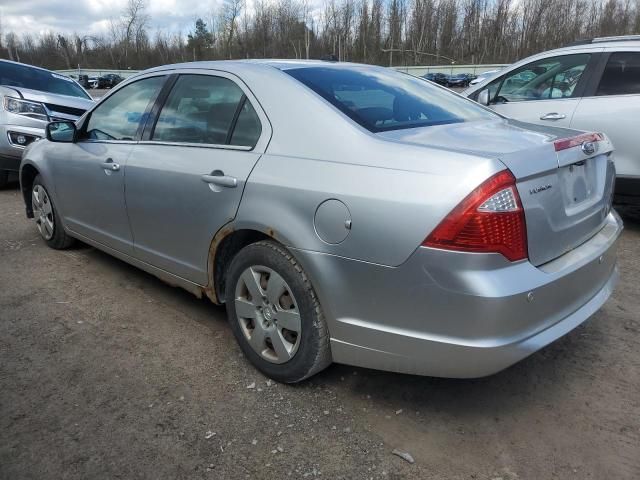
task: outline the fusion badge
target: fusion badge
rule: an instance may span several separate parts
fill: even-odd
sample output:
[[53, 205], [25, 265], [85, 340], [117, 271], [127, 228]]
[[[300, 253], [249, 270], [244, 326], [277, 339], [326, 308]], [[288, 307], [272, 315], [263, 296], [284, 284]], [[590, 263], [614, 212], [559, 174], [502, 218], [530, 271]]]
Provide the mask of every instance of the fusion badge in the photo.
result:
[[530, 194], [536, 194], [538, 193], [552, 188], [552, 185], [550, 184], [546, 184], [544, 185], [537, 186], [533, 188], [532, 188], [529, 190]]

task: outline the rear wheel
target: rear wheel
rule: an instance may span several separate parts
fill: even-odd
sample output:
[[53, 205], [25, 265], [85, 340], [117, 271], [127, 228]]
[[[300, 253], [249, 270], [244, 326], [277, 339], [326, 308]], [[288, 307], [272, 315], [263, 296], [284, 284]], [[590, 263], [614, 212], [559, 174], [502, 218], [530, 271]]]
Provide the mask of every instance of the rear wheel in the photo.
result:
[[64, 249], [69, 247], [76, 241], [65, 233], [60, 218], [46, 189], [41, 179], [40, 175], [36, 175], [32, 188], [32, 207], [35, 221], [40, 234], [46, 242], [49, 247], [56, 249]]
[[226, 306], [232, 329], [243, 352], [257, 368], [268, 376], [281, 382], [294, 383], [305, 379], [327, 367], [331, 362], [328, 330], [316, 295], [305, 273], [288, 251], [273, 241], [264, 241], [247, 246], [237, 254], [229, 267], [226, 284]]

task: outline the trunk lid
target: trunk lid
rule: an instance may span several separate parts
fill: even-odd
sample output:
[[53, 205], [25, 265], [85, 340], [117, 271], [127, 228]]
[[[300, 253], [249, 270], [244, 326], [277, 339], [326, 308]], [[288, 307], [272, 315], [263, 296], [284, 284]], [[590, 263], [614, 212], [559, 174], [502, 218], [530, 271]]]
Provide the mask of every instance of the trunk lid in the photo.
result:
[[[529, 124], [512, 120], [499, 120], [495, 122], [474, 122], [417, 129], [392, 131], [378, 134], [390, 140], [497, 158], [516, 176], [517, 187], [525, 213], [529, 259], [531, 263], [537, 266], [552, 260], [580, 245], [601, 229], [610, 210], [615, 178], [615, 170], [611, 156], [613, 147], [605, 136], [587, 137], [574, 130]], [[582, 146], [590, 142], [594, 150]]]
[[[553, 168], [532, 173], [525, 177], [518, 177], [517, 188], [525, 211], [530, 261], [535, 265], [541, 265], [564, 254], [585, 242], [601, 229], [611, 209], [615, 178], [615, 168], [611, 154], [614, 148], [606, 137], [598, 135], [581, 135], [575, 132], [570, 139], [556, 140], [553, 144], [557, 165]], [[510, 154], [500, 159], [513, 171], [521, 160]]]

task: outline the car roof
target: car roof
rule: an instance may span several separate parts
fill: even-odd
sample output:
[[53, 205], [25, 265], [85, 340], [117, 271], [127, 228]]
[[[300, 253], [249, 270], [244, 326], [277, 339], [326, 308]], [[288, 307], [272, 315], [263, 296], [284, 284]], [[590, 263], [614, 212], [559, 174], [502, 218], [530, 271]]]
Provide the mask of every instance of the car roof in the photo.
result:
[[362, 64], [347, 62], [339, 62], [320, 60], [298, 60], [276, 59], [244, 59], [240, 60], [228, 60], [206, 61], [189, 62], [165, 65], [148, 69], [141, 72], [138, 74], [144, 74], [157, 71], [185, 69], [198, 69], [225, 70], [231, 73], [237, 73], [247, 68], [253, 68], [269, 70], [287, 70], [303, 68], [319, 67], [338, 68], [365, 68], [378, 69], [385, 68], [372, 65]]
[[544, 51], [531, 56], [544, 55], [553, 53], [570, 52], [576, 50], [585, 51], [592, 50], [613, 49], [623, 50], [629, 47], [640, 48], [640, 35], [638, 36], [616, 37], [605, 37], [593, 39], [594, 40], [581, 41], [555, 49]]
[[267, 65], [281, 70], [285, 70], [303, 68], [317, 67], [321, 66], [325, 67], [330, 66], [339, 68], [352, 67], [356, 66], [361, 67], [369, 65], [346, 62], [342, 62], [322, 60], [300, 60], [278, 59], [251, 59], [245, 61], [252, 63], [262, 65]]
[[573, 46], [589, 44], [612, 44], [610, 43], [618, 44], [621, 42], [629, 42], [636, 43], [640, 42], [640, 35], [625, 35], [619, 36], [598, 37], [590, 39], [576, 41], [566, 46]]

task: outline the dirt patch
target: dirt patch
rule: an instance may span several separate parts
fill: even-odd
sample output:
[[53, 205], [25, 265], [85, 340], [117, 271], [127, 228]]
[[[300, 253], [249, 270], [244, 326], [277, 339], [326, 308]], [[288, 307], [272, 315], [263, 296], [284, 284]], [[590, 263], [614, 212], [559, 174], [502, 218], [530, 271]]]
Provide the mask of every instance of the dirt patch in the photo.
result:
[[[631, 479], [640, 478], [640, 223], [629, 219], [619, 247], [622, 280], [610, 301], [587, 323], [554, 344], [504, 372], [482, 380], [466, 381], [413, 377], [335, 365], [305, 384], [293, 387], [270, 383], [244, 360], [227, 325], [224, 309], [164, 284], [157, 279], [87, 246], [60, 253], [47, 248], [25, 216], [18, 188], [0, 191], [0, 478], [34, 478], [186, 478], [238, 479], [242, 478], [449, 479]], [[411, 453], [413, 465], [390, 452], [396, 448]]]

